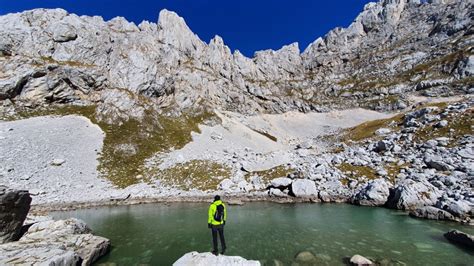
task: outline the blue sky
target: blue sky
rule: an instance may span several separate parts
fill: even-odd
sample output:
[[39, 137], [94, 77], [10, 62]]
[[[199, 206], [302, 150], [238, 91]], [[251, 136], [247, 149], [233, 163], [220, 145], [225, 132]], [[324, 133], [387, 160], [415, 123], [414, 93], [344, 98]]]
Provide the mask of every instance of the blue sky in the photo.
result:
[[117, 16], [122, 16], [137, 24], [144, 20], [156, 22], [160, 10], [164, 8], [174, 11], [184, 18], [189, 26], [203, 41], [207, 42], [216, 34], [222, 36], [226, 44], [233, 50], [237, 49], [248, 56], [253, 56], [254, 51], [266, 49], [279, 49], [282, 45], [298, 42], [301, 50], [318, 37], [325, 35], [329, 30], [337, 26], [346, 27], [350, 24], [369, 0], [248, 0], [146, 0], [142, 1], [136, 0], [0, 0], [0, 14], [15, 12], [37, 8], [63, 8], [72, 13], [83, 15], [100, 15], [107, 20]]

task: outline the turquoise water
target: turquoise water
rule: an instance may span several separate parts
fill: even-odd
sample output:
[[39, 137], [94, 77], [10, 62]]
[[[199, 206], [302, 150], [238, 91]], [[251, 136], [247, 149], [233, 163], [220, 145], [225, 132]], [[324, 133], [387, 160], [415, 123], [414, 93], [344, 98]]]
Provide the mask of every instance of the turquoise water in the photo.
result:
[[[473, 265], [474, 253], [463, 249], [450, 243], [444, 239], [443, 234], [452, 229], [458, 229], [474, 235], [474, 228], [452, 223], [413, 219], [400, 212], [381, 208], [360, 207], [343, 204], [296, 204], [250, 203], [243, 206], [228, 206], [228, 220], [225, 228], [225, 232], [229, 255], [238, 255], [250, 259], [260, 260], [268, 265], [273, 265], [273, 260], [277, 259], [287, 265], [291, 264], [295, 255], [301, 251], [310, 251], [316, 255], [321, 262], [330, 265], [343, 265], [345, 258], [357, 254], [379, 260], [383, 259], [401, 262], [411, 265]], [[51, 214], [56, 218], [76, 217], [86, 221], [96, 234], [109, 238], [112, 242], [112, 251], [97, 263], [110, 263], [118, 265], [170, 265], [185, 253], [192, 251], [206, 252], [211, 250], [211, 235], [207, 225], [207, 204], [181, 203], [96, 208]]]

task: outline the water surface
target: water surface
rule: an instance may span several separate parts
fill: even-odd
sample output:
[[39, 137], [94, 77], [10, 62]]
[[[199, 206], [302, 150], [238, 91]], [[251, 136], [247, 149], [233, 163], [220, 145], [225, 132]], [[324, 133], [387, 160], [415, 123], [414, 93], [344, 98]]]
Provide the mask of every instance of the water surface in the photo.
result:
[[[301, 251], [308, 250], [317, 255], [320, 261], [329, 265], [343, 265], [344, 258], [357, 254], [376, 259], [386, 259], [414, 265], [473, 265], [474, 253], [463, 249], [450, 243], [444, 239], [443, 234], [452, 229], [458, 229], [474, 235], [474, 228], [453, 223], [413, 219], [400, 212], [381, 208], [360, 207], [342, 204], [296, 204], [250, 203], [243, 206], [228, 206], [228, 220], [225, 231], [229, 255], [238, 255], [250, 259], [260, 260], [268, 265], [276, 258], [287, 265], [291, 264], [295, 255]], [[112, 251], [98, 262], [100, 263], [114, 263], [118, 265], [170, 265], [185, 253], [192, 251], [206, 252], [211, 250], [211, 235], [207, 225], [207, 204], [187, 203], [175, 203], [171, 204], [155, 204], [132, 206], [109, 207], [54, 213], [55, 218], [77, 217], [86, 221], [96, 234], [109, 238], [112, 242]]]

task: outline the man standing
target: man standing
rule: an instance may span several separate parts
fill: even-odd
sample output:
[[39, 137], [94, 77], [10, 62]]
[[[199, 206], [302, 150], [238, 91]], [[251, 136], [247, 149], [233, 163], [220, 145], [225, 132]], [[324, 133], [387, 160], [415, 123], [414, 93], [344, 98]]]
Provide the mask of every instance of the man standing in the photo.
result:
[[220, 240], [222, 249], [221, 254], [225, 254], [226, 247], [224, 235], [224, 227], [226, 219], [226, 208], [224, 204], [220, 199], [219, 195], [214, 196], [214, 202], [210, 205], [208, 213], [208, 228], [210, 228], [212, 232], [213, 245], [213, 249], [212, 253], [215, 255], [218, 255], [217, 233], [219, 233]]

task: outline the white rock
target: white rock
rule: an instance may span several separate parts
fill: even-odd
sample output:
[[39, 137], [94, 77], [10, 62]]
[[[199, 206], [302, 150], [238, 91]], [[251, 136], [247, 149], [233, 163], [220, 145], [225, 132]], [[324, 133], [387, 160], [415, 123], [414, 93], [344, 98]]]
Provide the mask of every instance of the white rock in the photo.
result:
[[53, 159], [50, 164], [53, 166], [60, 166], [65, 163], [65, 160], [63, 159]]
[[373, 262], [366, 258], [360, 255], [353, 255], [355, 256], [351, 257], [350, 262], [353, 265], [358, 265], [362, 266], [365, 265], [373, 265]]
[[376, 129], [375, 134], [379, 136], [384, 135], [386, 135], [390, 133], [391, 131], [391, 129], [387, 128], [381, 128], [377, 130]]
[[276, 178], [271, 181], [271, 185], [274, 187], [285, 187], [289, 186], [292, 182], [293, 180], [289, 178], [283, 177], [279, 177], [281, 178]]
[[310, 180], [306, 179], [297, 179], [292, 182], [291, 186], [291, 190], [296, 197], [313, 197], [318, 195], [318, 191], [314, 182]]
[[219, 189], [222, 190], [227, 191], [229, 190], [236, 185], [232, 180], [228, 179], [225, 179], [221, 181], [219, 185]]
[[205, 253], [199, 253], [194, 251], [184, 255], [173, 264], [173, 266], [202, 266], [215, 265], [238, 266], [261, 266], [260, 262], [251, 260], [247, 260], [241, 257], [235, 256], [226, 256], [222, 255], [216, 256], [209, 252]]

